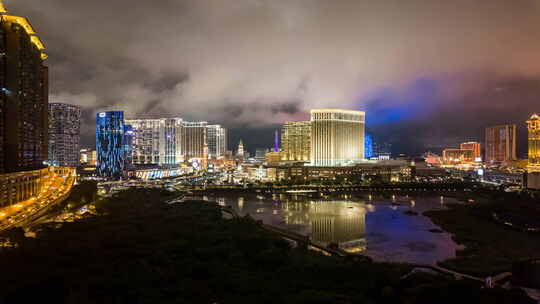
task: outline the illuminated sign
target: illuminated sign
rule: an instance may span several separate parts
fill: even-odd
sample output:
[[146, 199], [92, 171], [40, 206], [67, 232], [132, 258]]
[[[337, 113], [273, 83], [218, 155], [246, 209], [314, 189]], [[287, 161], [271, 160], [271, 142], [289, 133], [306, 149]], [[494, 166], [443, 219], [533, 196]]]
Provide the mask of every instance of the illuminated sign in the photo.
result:
[[100, 113], [99, 112], [99, 117], [104, 118], [102, 117], [106, 117], [106, 113], [104, 112]]
[[483, 176], [484, 174], [484, 169], [478, 169], [477, 172], [479, 176]]

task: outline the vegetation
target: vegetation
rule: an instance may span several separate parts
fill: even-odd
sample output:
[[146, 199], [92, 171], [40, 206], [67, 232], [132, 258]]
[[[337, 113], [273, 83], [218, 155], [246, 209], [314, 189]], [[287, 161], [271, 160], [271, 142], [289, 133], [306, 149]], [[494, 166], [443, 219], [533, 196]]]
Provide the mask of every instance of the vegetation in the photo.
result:
[[65, 223], [60, 229], [45, 228], [36, 239], [23, 237], [21, 230], [3, 233], [19, 244], [19, 248], [6, 248], [0, 252], [0, 266], [5, 275], [0, 279], [1, 286], [0, 303], [9, 303], [51, 300], [57, 303], [288, 303], [453, 303], [466, 299], [478, 303], [533, 303], [518, 291], [507, 291], [499, 289], [486, 290], [471, 282], [454, 280], [424, 273], [414, 274], [405, 279], [400, 279], [411, 269], [405, 265], [362, 262], [336, 257], [327, 257], [314, 252], [291, 248], [287, 242], [263, 230], [250, 218], [228, 220], [223, 218], [219, 207], [213, 203], [194, 201], [171, 205], [163, 203], [175, 194], [155, 189], [133, 189], [96, 201], [96, 208], [100, 215], [74, 223]]
[[519, 218], [521, 222], [525, 221], [538, 223], [540, 216], [540, 202], [524, 195], [512, 193], [498, 192], [475, 192], [475, 200], [470, 202], [463, 197], [465, 204], [451, 205], [448, 210], [427, 211], [423, 214], [432, 218], [434, 223], [449, 232], [454, 234], [454, 239], [457, 243], [465, 245], [465, 249], [457, 253], [457, 257], [441, 263], [445, 267], [471, 274], [482, 276], [511, 270], [512, 263], [518, 260], [540, 256], [540, 235], [536, 233], [528, 233], [500, 223], [494, 219], [494, 214], [515, 218]]

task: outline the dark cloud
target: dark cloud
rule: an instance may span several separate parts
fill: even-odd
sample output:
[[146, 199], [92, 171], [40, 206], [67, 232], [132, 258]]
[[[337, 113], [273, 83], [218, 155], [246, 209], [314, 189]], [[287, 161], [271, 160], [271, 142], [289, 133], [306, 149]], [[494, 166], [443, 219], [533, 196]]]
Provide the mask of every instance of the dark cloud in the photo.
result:
[[113, 109], [125, 110], [128, 116], [176, 116], [222, 123], [230, 127], [269, 128], [286, 120], [303, 119], [312, 107], [339, 107], [368, 110], [368, 121], [382, 137], [397, 137], [402, 143], [406, 138], [412, 147], [399, 143], [399, 149], [422, 150], [425, 146], [442, 145], [467, 137], [476, 137], [486, 124], [505, 121], [520, 123], [538, 104], [539, 95], [535, 87], [540, 76], [540, 41], [537, 37], [540, 26], [540, 2], [536, 0], [409, 0], [344, 0], [340, 1], [312, 0], [277, 1], [273, 0], [161, 0], [157, 1], [109, 0], [4, 0], [12, 14], [27, 16], [45, 41], [50, 56], [51, 100], [79, 104], [85, 108], [84, 135], [90, 138], [93, 131], [93, 115], [98, 111]]

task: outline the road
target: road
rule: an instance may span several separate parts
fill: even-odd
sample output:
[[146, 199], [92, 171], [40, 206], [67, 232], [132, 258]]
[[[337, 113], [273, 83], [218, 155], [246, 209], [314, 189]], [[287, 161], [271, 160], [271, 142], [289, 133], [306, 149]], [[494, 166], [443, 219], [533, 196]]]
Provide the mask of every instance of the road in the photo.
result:
[[69, 194], [76, 178], [73, 175], [63, 176], [53, 173], [49, 176], [45, 178], [50, 179], [45, 182], [45, 185], [38, 195], [27, 200], [0, 209], [0, 230], [2, 230], [18, 226], [23, 226], [37, 216], [41, 214], [52, 206], [64, 200]]

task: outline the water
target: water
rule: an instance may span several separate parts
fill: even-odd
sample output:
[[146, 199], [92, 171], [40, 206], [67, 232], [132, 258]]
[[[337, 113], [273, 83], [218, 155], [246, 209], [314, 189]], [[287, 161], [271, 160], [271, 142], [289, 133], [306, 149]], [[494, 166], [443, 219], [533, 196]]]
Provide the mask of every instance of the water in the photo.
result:
[[[213, 196], [205, 197], [205, 199], [216, 201], [220, 204], [230, 206], [242, 215], [249, 215], [268, 224], [309, 236], [313, 242], [326, 246], [330, 244], [337, 245], [344, 250], [369, 256], [377, 261], [402, 262], [425, 264], [433, 264], [455, 256], [456, 250], [462, 248], [453, 241], [449, 233], [433, 233], [428, 230], [440, 228], [433, 224], [430, 219], [422, 215], [423, 211], [445, 208], [445, 204], [459, 202], [451, 198], [428, 196], [421, 197], [393, 196], [389, 198], [348, 195], [321, 196], [317, 194], [296, 195], [270, 194], [266, 195], [256, 194], [241, 195]], [[406, 215], [404, 211], [416, 211], [419, 215]]]

